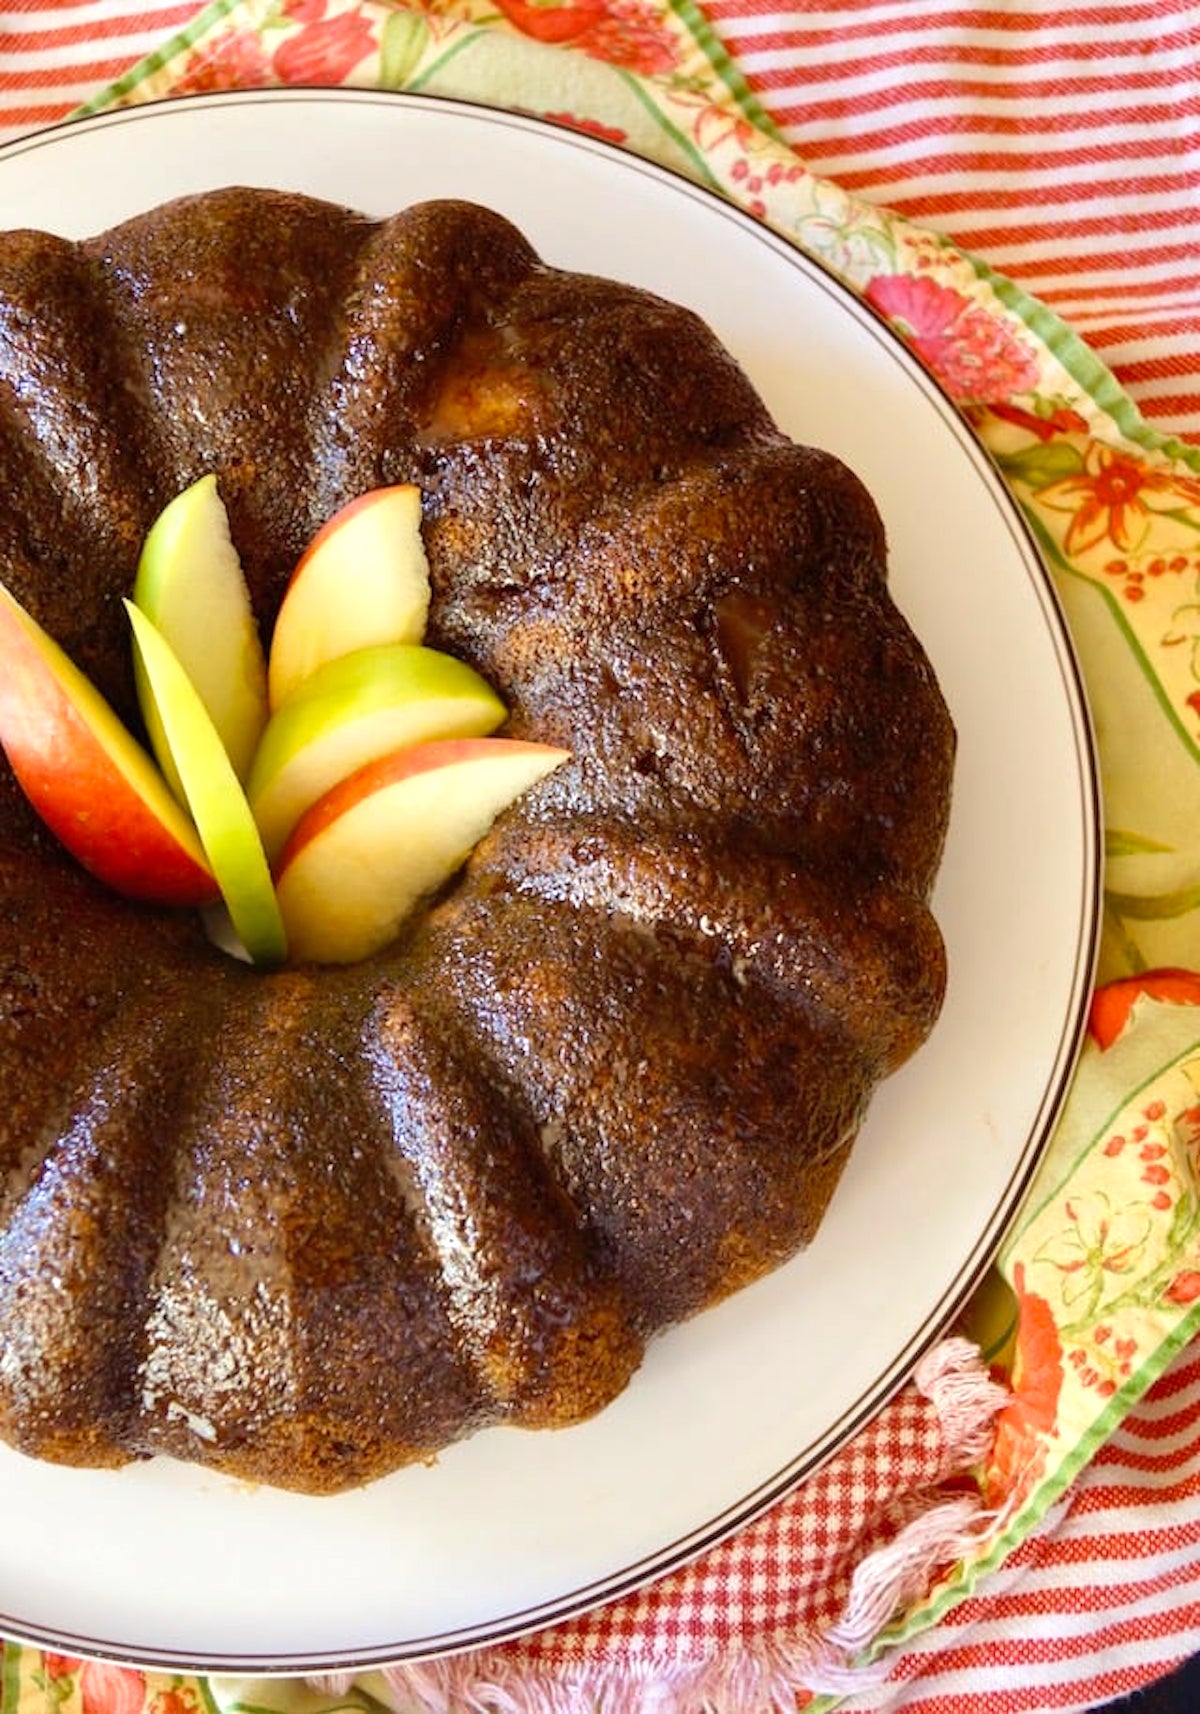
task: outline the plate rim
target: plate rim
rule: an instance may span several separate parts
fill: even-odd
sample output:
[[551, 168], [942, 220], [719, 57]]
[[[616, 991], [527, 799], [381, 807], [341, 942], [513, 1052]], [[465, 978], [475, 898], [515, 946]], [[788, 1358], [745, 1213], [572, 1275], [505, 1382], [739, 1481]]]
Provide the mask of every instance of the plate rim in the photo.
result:
[[201, 92], [160, 98], [68, 119], [0, 145], [0, 187], [8, 160], [101, 130], [171, 117], [199, 105], [219, 107], [338, 105], [414, 108], [512, 128], [641, 174], [727, 218], [814, 282], [898, 361], [948, 426], [1004, 523], [1038, 603], [1061, 681], [1074, 747], [1084, 865], [1079, 884], [1080, 913], [1070, 994], [1063, 1009], [1052, 1072], [1045, 1080], [1035, 1119], [1009, 1175], [1006, 1190], [944, 1290], [872, 1385], [790, 1461], [689, 1532], [616, 1572], [541, 1603], [479, 1623], [390, 1645], [319, 1650], [314, 1653], [175, 1650], [92, 1637], [0, 1613], [0, 1632], [35, 1646], [64, 1647], [88, 1658], [155, 1667], [276, 1677], [334, 1670], [355, 1670], [446, 1656], [520, 1637], [617, 1599], [682, 1566], [756, 1520], [815, 1473], [894, 1397], [921, 1357], [951, 1325], [990, 1267], [1031, 1186], [1066, 1100], [1086, 1031], [1088, 998], [1099, 952], [1102, 923], [1102, 852], [1103, 806], [1099, 760], [1083, 674], [1067, 619], [1043, 555], [1016, 501], [958, 408], [881, 315], [822, 259], [701, 183], [605, 138], [474, 99], [402, 91], [292, 87]]

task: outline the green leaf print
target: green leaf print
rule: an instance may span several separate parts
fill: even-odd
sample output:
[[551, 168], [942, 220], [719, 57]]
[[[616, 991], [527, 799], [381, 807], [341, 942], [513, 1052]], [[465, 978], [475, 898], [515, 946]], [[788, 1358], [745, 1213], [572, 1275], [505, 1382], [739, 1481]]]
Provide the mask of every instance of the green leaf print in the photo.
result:
[[1141, 921], [1164, 921], [1179, 918], [1200, 907], [1200, 884], [1195, 884], [1169, 893], [1142, 896], [1106, 890], [1106, 898], [1111, 907], [1123, 917]]
[[1062, 439], [1043, 444], [1034, 445], [1017, 452], [997, 455], [997, 462], [1006, 474], [1036, 490], [1081, 473], [1085, 470], [1083, 456], [1079, 448]]
[[380, 85], [388, 89], [403, 89], [419, 64], [429, 41], [429, 28], [425, 19], [415, 13], [395, 12], [389, 15], [383, 25], [380, 52]]
[[1164, 854], [1172, 852], [1175, 848], [1127, 830], [1108, 829], [1105, 836], [1105, 855], [1109, 858], [1156, 854]]

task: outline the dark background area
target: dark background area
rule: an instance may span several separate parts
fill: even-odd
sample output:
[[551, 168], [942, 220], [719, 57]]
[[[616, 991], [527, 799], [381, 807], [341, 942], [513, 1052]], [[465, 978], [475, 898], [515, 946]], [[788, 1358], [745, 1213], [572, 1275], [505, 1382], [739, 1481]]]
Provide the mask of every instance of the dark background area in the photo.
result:
[[1200, 1714], [1200, 1653], [1191, 1661], [1167, 1678], [1132, 1695], [1114, 1702], [1101, 1705], [1095, 1714]]

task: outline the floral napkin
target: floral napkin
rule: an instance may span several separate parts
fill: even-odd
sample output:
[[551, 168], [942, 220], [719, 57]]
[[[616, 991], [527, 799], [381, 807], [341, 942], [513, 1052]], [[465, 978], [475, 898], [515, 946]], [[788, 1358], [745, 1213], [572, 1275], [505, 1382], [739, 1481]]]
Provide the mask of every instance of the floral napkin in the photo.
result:
[[[1079, 650], [1098, 742], [1106, 818], [1104, 926], [1090, 1031], [1065, 1110], [1028, 1201], [965, 1328], [977, 1344], [947, 1340], [865, 1434], [774, 1513], [683, 1572], [590, 1618], [472, 1658], [303, 1688], [157, 1677], [10, 1648], [7, 1687], [15, 1708], [184, 1714], [215, 1702], [330, 1714], [341, 1707], [635, 1708], [696, 1708], [715, 1695], [720, 1714], [856, 1695], [855, 1707], [887, 1708], [886, 1680], [916, 1640], [987, 1590], [989, 1580], [1048, 1520], [1115, 1431], [1200, 1328], [1200, 449], [1156, 436], [1102, 365], [1049, 312], [950, 243], [814, 178], [782, 140], [690, 0], [432, 0], [401, 6], [370, 0], [220, 0], [86, 110], [216, 89], [312, 84], [391, 88], [482, 101], [582, 129], [672, 169], [732, 201], [822, 263], [885, 318], [940, 382], [1003, 473], [1045, 556]], [[963, 1696], [945, 1706], [1002, 1713], [1032, 1704]], [[975, 1345], [985, 1345], [1001, 1387], [988, 1380]], [[1160, 1539], [1147, 1531], [1148, 1563]]]

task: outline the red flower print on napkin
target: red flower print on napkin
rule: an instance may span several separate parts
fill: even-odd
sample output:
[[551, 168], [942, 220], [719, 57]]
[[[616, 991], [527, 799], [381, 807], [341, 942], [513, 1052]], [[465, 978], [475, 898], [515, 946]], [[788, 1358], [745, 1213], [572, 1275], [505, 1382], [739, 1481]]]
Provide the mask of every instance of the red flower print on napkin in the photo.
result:
[[[1043, 415], [1007, 401], [992, 400], [985, 409], [990, 415], [1027, 431], [1043, 444], [1062, 434], [1087, 434], [1088, 422], [1079, 412], [1069, 406], [1058, 405]], [[985, 413], [977, 411], [976, 418]]]
[[1034, 354], [1003, 321], [969, 298], [928, 276], [880, 275], [871, 280], [865, 291], [866, 300], [897, 327], [954, 401], [962, 404], [984, 404], [1035, 389], [1039, 378], [1039, 366]]
[[1046, 1439], [1054, 1431], [1064, 1375], [1062, 1349], [1052, 1309], [1044, 1297], [1027, 1289], [1023, 1264], [1016, 1264], [1013, 1285], [1019, 1308], [1018, 1331], [1012, 1371], [1012, 1399], [999, 1416], [995, 1441], [984, 1481], [989, 1503], [1022, 1499], [1031, 1491], [1046, 1467]]
[[498, 8], [513, 26], [523, 33], [543, 43], [558, 44], [575, 41], [590, 29], [604, 16], [605, 8], [603, 0], [579, 0], [579, 3], [542, 5], [535, 4], [530, 0], [497, 0]]
[[1036, 498], [1049, 509], [1073, 514], [1063, 543], [1068, 556], [1084, 552], [1108, 540], [1121, 552], [1129, 553], [1140, 547], [1149, 530], [1152, 512], [1168, 512], [1200, 504], [1200, 481], [1163, 469], [1152, 468], [1131, 455], [1093, 440], [1087, 447], [1082, 470], [1038, 489]]
[[79, 1681], [84, 1714], [140, 1714], [145, 1704], [146, 1682], [144, 1674], [136, 1670], [98, 1661], [86, 1661], [81, 1669]]
[[175, 93], [185, 94], [264, 87], [270, 82], [270, 62], [264, 52], [259, 32], [253, 26], [229, 30], [192, 54], [174, 86]]
[[[147, 1676], [138, 1669], [98, 1660], [86, 1660], [45, 1650], [40, 1657], [46, 1687], [55, 1686], [47, 1706], [60, 1706], [71, 1693], [71, 1680], [74, 1679], [81, 1714], [143, 1714], [147, 1704]], [[195, 1714], [194, 1708], [182, 1706], [163, 1714]]]
[[1164, 1294], [1168, 1301], [1181, 1305], [1188, 1305], [1200, 1300], [1200, 1270], [1189, 1269], [1180, 1272], [1171, 1283]]
[[620, 144], [626, 140], [627, 134], [623, 129], [609, 126], [588, 118], [565, 112], [547, 113], [543, 117], [548, 121], [605, 141]]
[[342, 12], [330, 17], [314, 15], [315, 7], [308, 3], [300, 14], [307, 19], [299, 30], [282, 42], [274, 54], [272, 63], [276, 75], [284, 84], [307, 86], [343, 84], [359, 64], [376, 49], [374, 26], [360, 11]]
[[1124, 1032], [1137, 999], [1145, 995], [1155, 1000], [1176, 1004], [1200, 1005], [1200, 973], [1174, 968], [1163, 968], [1115, 980], [1097, 989], [1092, 999], [1087, 1026], [1089, 1034], [1103, 1052]]
[[81, 1667], [80, 1658], [61, 1654], [53, 1651], [44, 1651], [42, 1655], [42, 1668], [48, 1680], [55, 1681], [71, 1677]]
[[640, 0], [570, 0], [565, 4], [538, 4], [533, 0], [497, 0], [498, 9], [514, 28], [540, 42], [576, 47], [593, 57], [644, 75], [659, 75], [675, 68], [679, 51], [669, 31], [664, 28], [655, 8]]

